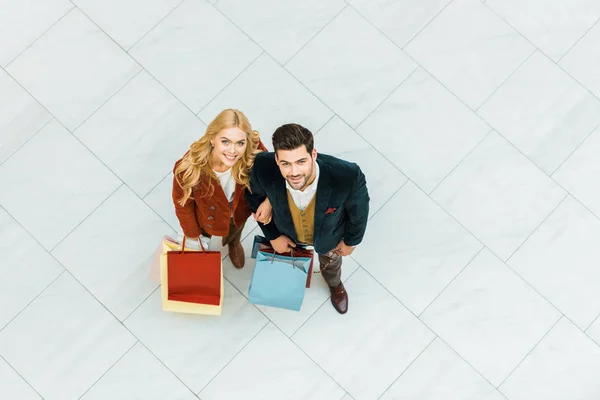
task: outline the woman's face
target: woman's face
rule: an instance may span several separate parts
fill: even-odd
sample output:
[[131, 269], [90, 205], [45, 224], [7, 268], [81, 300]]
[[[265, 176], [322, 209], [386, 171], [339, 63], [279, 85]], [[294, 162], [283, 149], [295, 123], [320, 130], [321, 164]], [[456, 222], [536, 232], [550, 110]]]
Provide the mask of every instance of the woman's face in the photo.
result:
[[213, 152], [213, 160], [221, 163], [228, 168], [232, 167], [242, 156], [244, 153], [248, 144], [246, 132], [237, 127], [233, 127], [221, 130], [211, 143], [214, 145]]

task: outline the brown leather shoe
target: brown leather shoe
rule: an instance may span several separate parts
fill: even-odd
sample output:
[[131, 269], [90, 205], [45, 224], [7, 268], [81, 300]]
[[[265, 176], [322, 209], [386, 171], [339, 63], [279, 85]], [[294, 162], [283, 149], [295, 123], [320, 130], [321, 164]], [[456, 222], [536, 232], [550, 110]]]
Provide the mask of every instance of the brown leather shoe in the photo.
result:
[[330, 288], [331, 292], [331, 301], [335, 309], [341, 314], [345, 314], [348, 309], [348, 295], [344, 287], [343, 283], [340, 283], [336, 288]]
[[236, 268], [240, 269], [244, 267], [245, 261], [245, 256], [243, 247], [240, 242], [234, 245], [230, 244], [228, 245], [229, 251], [229, 256], [232, 263]]

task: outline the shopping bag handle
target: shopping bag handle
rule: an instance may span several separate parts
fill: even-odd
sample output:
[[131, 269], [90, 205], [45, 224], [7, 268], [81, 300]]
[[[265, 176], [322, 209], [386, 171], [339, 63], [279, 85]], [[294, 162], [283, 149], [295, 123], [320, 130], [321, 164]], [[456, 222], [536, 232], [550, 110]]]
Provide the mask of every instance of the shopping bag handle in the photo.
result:
[[[182, 246], [180, 254], [183, 254], [185, 251], [185, 247], [186, 237], [184, 234], [183, 237]], [[198, 239], [201, 249], [202, 253], [206, 253], [206, 251], [204, 247], [200, 236]]]

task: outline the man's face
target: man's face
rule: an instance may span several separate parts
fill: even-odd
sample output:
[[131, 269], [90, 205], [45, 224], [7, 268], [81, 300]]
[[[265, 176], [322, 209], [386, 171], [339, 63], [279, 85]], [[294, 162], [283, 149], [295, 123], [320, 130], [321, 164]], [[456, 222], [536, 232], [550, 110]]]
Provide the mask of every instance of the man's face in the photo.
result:
[[276, 153], [276, 160], [282, 175], [293, 189], [298, 190], [303, 190], [309, 185], [315, 171], [314, 163], [317, 155], [316, 149], [313, 149], [312, 154], [307, 151], [306, 146], [303, 145], [298, 148], [293, 150], [278, 150]]

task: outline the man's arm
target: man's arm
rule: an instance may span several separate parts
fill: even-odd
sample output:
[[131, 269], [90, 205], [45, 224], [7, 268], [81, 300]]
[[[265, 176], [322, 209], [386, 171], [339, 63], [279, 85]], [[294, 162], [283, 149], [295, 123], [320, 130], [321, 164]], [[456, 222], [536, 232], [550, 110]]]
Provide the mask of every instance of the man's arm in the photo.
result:
[[[266, 191], [262, 185], [258, 176], [256, 162], [250, 173], [250, 182], [251, 190], [246, 189], [245, 196], [250, 209], [255, 214], [258, 208], [267, 197]], [[271, 240], [278, 238], [281, 234], [275, 225], [274, 220], [274, 211], [270, 222], [266, 225], [260, 222], [258, 224], [262, 231], [266, 239]]]
[[344, 204], [345, 210], [348, 216], [348, 220], [346, 224], [345, 232], [343, 241], [348, 246], [356, 246], [362, 241], [366, 228], [368, 219], [370, 198], [368, 192], [366, 184], [366, 180], [364, 175], [358, 166], [356, 165], [357, 175], [352, 185], [348, 198]]

